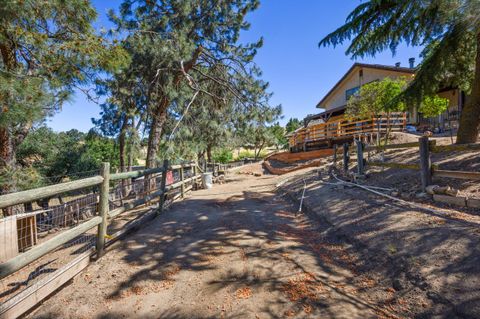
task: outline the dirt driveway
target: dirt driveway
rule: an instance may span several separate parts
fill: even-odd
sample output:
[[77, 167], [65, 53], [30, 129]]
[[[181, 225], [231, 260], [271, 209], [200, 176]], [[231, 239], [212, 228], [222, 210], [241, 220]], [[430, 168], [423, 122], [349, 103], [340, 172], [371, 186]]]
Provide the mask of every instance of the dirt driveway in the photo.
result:
[[[352, 247], [335, 236], [327, 226], [301, 215], [295, 217], [296, 207], [274, 191], [274, 186], [282, 177], [231, 174], [224, 185], [215, 185], [214, 189], [195, 192], [185, 200], [177, 203], [150, 224], [112, 246], [104, 257], [90, 266], [65, 287], [29, 315], [34, 318], [198, 318], [397, 318], [392, 312], [393, 288], [376, 285], [362, 269], [362, 263]], [[254, 169], [261, 170], [257, 164]]]

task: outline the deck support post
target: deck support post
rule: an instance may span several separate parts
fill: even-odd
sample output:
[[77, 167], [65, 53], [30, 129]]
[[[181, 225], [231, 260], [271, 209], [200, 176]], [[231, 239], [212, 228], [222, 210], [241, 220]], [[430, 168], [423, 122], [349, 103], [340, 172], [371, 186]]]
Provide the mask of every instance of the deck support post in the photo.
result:
[[110, 173], [110, 163], [104, 162], [101, 166], [100, 172], [103, 179], [102, 183], [100, 184], [99, 201], [99, 215], [102, 219], [101, 223], [98, 226], [96, 246], [97, 254], [97, 259], [101, 257], [104, 253], [105, 242], [105, 238], [107, 233], [108, 220], [109, 206], [109, 195]]
[[420, 163], [421, 177], [422, 191], [426, 191], [426, 187], [431, 184], [432, 180], [432, 169], [431, 158], [429, 148], [429, 140], [427, 136], [419, 138]]
[[348, 143], [344, 143], [343, 146], [343, 169], [345, 174], [349, 173], [348, 172], [349, 158], [350, 160], [349, 151], [349, 145]]

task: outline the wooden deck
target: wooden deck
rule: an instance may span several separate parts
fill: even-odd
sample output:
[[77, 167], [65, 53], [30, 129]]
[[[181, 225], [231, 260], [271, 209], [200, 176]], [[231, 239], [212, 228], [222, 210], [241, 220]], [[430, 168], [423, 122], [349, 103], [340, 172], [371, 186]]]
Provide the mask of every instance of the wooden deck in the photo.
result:
[[329, 148], [336, 144], [342, 144], [346, 142], [350, 142], [357, 138], [367, 141], [378, 137], [387, 133], [388, 131], [393, 132], [404, 131], [406, 124], [406, 113], [392, 113], [379, 117], [354, 121], [350, 121], [341, 116], [331, 119], [325, 123], [305, 127], [299, 130], [289, 137], [289, 148], [291, 152], [307, 151], [312, 149]]

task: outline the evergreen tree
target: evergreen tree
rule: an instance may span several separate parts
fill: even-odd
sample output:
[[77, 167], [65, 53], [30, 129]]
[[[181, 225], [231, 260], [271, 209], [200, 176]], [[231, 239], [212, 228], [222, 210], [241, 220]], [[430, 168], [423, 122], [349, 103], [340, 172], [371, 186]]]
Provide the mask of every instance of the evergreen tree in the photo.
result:
[[418, 67], [416, 76], [402, 96], [406, 101], [419, 103], [424, 97], [433, 95], [440, 89], [446, 87], [458, 87], [468, 93], [465, 106], [463, 110], [457, 135], [457, 143], [472, 143], [477, 141], [480, 121], [480, 18], [480, 2], [476, 0], [438, 0], [434, 1], [420, 0], [370, 0], [359, 5], [348, 16], [345, 24], [323, 39], [319, 45], [338, 45], [350, 39], [352, 41], [345, 52], [354, 58], [372, 55], [389, 48], [394, 55], [399, 43], [404, 41], [408, 44], [424, 46], [422, 63]]
[[296, 118], [290, 118], [286, 125], [285, 129], [287, 133], [293, 132], [294, 131], [300, 127], [302, 126], [302, 124], [300, 120]]
[[[14, 170], [16, 163], [16, 150], [33, 126], [58, 109], [69, 97], [75, 87], [81, 88], [85, 84], [90, 82], [96, 77], [98, 70], [112, 70], [123, 61], [122, 50], [115, 46], [111, 46], [95, 34], [91, 24], [97, 16], [89, 1], [77, 0], [65, 1], [61, 0], [43, 1], [28, 0], [24, 1], [6, 1], [2, 2], [0, 10], [0, 155], [0, 174], [9, 176], [9, 170]], [[2, 191], [12, 190], [13, 184], [8, 184], [10, 188], [4, 186]]]
[[246, 14], [258, 7], [258, 0], [232, 0], [217, 2], [205, 0], [189, 0], [139, 1], [125, 0], [122, 4], [118, 16], [112, 13], [111, 17], [120, 31], [127, 32], [126, 47], [132, 50], [132, 62], [145, 98], [145, 107], [148, 117], [146, 121], [149, 133], [147, 155], [147, 167], [155, 167], [157, 154], [169, 115], [173, 113], [181, 114], [180, 110], [194, 98], [198, 96], [197, 92], [208, 95], [219, 101], [225, 101], [226, 97], [208, 91], [208, 82], [214, 82], [226, 88], [239, 99], [244, 99], [240, 89], [235, 86], [237, 76], [247, 76], [250, 72], [248, 66], [260, 45], [261, 41], [252, 44], [242, 45], [238, 44], [238, 38], [241, 30], [249, 27], [244, 20]]

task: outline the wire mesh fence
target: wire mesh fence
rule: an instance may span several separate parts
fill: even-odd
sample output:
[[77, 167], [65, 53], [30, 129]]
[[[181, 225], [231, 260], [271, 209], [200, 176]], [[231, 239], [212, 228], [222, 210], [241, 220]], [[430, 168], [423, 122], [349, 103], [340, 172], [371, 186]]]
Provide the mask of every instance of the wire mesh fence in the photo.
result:
[[[95, 186], [87, 190], [65, 194], [60, 198], [51, 198], [22, 205], [17, 205], [4, 209], [4, 216], [0, 220], [0, 264], [30, 250], [33, 247], [47, 241], [76, 226], [85, 222], [98, 215], [99, 187]], [[0, 305], [6, 301], [12, 302], [25, 290], [56, 271], [73, 260], [76, 256], [94, 248], [96, 243], [97, 231], [93, 228], [71, 240], [12, 274], [0, 280]], [[162, 177], [161, 173], [134, 179], [112, 181], [109, 190], [109, 210], [115, 209], [152, 193], [160, 189]], [[113, 232], [122, 228], [128, 223], [142, 215], [148, 209], [140, 209], [128, 214], [123, 218], [109, 225], [108, 232]]]
[[[48, 250], [43, 254], [35, 257], [34, 262], [24, 263], [14, 273], [4, 272], [5, 268], [0, 267], [0, 272], [4, 277], [0, 279], [0, 318], [6, 304], [10, 305], [30, 294], [30, 293], [56, 276], [85, 255], [89, 258], [95, 250], [98, 238], [97, 226], [99, 218], [100, 202], [105, 203], [105, 192], [101, 193], [101, 185], [99, 181], [106, 180], [98, 176], [97, 181], [91, 182], [87, 188], [78, 187], [58, 195], [32, 202], [0, 209], [4, 213], [0, 217], [0, 265], [17, 259], [16, 257], [28, 255], [41, 245], [65, 235], [67, 239], [60, 245], [51, 246], [57, 248]], [[107, 235], [125, 231], [131, 225], [139, 222], [139, 218], [152, 211], [160, 202], [160, 196], [165, 199], [162, 207], [169, 206], [171, 202], [194, 187], [199, 176], [195, 165], [188, 164], [169, 170], [155, 169], [148, 173], [143, 170], [135, 174], [122, 175], [110, 180], [108, 190], [108, 211], [112, 213], [116, 210], [122, 214], [120, 218], [113, 218], [107, 222]], [[168, 193], [159, 196], [164, 189], [166, 185]], [[235, 163], [223, 169], [240, 165]], [[57, 194], [62, 191], [56, 191], [48, 194]], [[6, 202], [16, 202], [7, 200], [1, 207], [5, 207]], [[82, 229], [81, 234], [77, 229]]]

